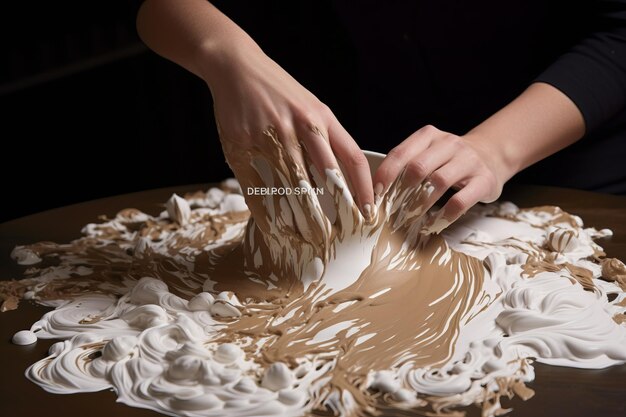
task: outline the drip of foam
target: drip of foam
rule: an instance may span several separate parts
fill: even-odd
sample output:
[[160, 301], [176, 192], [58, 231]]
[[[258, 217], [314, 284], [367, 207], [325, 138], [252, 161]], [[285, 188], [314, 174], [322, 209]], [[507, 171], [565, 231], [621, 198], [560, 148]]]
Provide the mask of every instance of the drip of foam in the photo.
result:
[[158, 217], [128, 208], [111, 220], [84, 227], [85, 237], [68, 244], [41, 243], [14, 249], [13, 256], [19, 262], [36, 263], [28, 278], [0, 285], [0, 293], [7, 309], [25, 296], [55, 308], [21, 335], [58, 339], [45, 359], [29, 367], [26, 377], [53, 393], [86, 392], [114, 388], [121, 402], [173, 415], [200, 416], [298, 416], [326, 408], [340, 415], [355, 415], [387, 408], [417, 408], [442, 415], [462, 406], [478, 404], [486, 416], [499, 415], [501, 396], [530, 398], [533, 392], [523, 385], [534, 378], [532, 361], [582, 368], [601, 368], [626, 362], [624, 264], [606, 258], [594, 240], [611, 232], [584, 227], [580, 219], [551, 206], [520, 210], [510, 202], [476, 207], [440, 235], [423, 235], [426, 217], [422, 205], [432, 188], [427, 183], [407, 190], [400, 177], [377, 205], [377, 218], [367, 223], [360, 215], [340, 171], [327, 171], [324, 177], [266, 163], [273, 158], [254, 155], [252, 166], [259, 184], [299, 184], [302, 188], [323, 184], [327, 195], [243, 197], [237, 184], [231, 180], [204, 193], [172, 198]]

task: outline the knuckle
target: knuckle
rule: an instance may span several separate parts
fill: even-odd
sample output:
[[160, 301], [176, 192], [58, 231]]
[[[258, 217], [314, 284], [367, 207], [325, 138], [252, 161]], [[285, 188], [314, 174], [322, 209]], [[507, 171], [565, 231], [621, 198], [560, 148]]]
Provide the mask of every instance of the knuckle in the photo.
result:
[[330, 107], [325, 104], [320, 102], [318, 106], [318, 110], [317, 110], [320, 115], [327, 120], [330, 120], [334, 119], [334, 114], [330, 108]]
[[420, 130], [422, 133], [431, 134], [437, 133], [440, 131], [436, 127], [430, 124], [428, 124], [421, 128]]
[[322, 103], [318, 104], [313, 103], [305, 106], [296, 106], [293, 111], [294, 117], [299, 123], [302, 123], [310, 127], [319, 125], [323, 123], [327, 124], [330, 119], [331, 121], [332, 113], [328, 107]]
[[319, 114], [315, 110], [310, 108], [301, 109], [295, 112], [295, 117], [298, 121], [307, 125], [308, 126], [312, 126], [316, 124], [317, 120], [319, 120]]
[[415, 160], [410, 162], [407, 166], [407, 173], [411, 176], [417, 178], [423, 178], [427, 176], [428, 172], [427, 167], [424, 162], [419, 160]]
[[398, 148], [393, 148], [387, 155], [383, 163], [384, 166], [388, 166], [397, 167], [398, 169], [403, 165], [404, 165], [402, 156], [403, 152]]
[[313, 108], [306, 108], [298, 111], [294, 113], [294, 118], [297, 124], [299, 124], [302, 128], [312, 132], [316, 134], [321, 134], [326, 131], [329, 124], [329, 119], [319, 109]]
[[481, 201], [490, 202], [495, 201], [500, 195], [502, 191], [502, 186], [497, 179], [493, 173], [489, 172], [489, 173], [482, 176], [482, 180], [485, 185], [485, 199]]
[[451, 134], [447, 135], [444, 138], [448, 144], [454, 148], [459, 149], [463, 147], [464, 143], [461, 138], [456, 135]]
[[402, 155], [402, 152], [400, 148], [396, 147], [389, 151], [385, 159], [389, 161], [396, 162], [400, 160]]
[[282, 116], [282, 115], [276, 111], [271, 111], [266, 114], [267, 121], [265, 126], [263, 126], [263, 129], [272, 129], [277, 131], [281, 133], [288, 124], [287, 117]]
[[470, 203], [463, 196], [456, 194], [449, 199], [448, 204], [450, 211], [456, 215], [461, 214], [468, 210]]
[[447, 188], [451, 185], [449, 175], [444, 172], [443, 173], [440, 169], [431, 174], [430, 179], [434, 184], [436, 188]]
[[286, 118], [282, 118], [284, 119], [281, 119], [276, 123], [276, 127], [278, 132], [278, 136], [284, 138], [282, 139], [287, 139], [293, 137], [295, 133], [294, 132], [294, 127], [292, 121]]
[[347, 161], [348, 164], [354, 167], [362, 167], [368, 165], [367, 160], [365, 156], [361, 150], [357, 148], [358, 149], [351, 150], [349, 151]]
[[489, 191], [493, 190], [497, 188], [497, 181], [495, 177], [495, 175], [488, 170], [481, 176], [483, 182], [488, 189]]
[[394, 159], [388, 159], [386, 158], [377, 170], [376, 174], [376, 178], [380, 181], [385, 182], [392, 179], [397, 176], [401, 169], [401, 164], [398, 160]]

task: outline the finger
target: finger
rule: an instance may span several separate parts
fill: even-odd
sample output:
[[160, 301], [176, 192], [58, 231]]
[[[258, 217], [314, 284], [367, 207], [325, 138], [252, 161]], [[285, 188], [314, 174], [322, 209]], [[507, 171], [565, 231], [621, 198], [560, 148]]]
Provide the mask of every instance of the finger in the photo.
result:
[[422, 233], [429, 234], [435, 233], [438, 234], [448, 226], [455, 221], [465, 213], [488, 194], [488, 184], [479, 177], [475, 177], [468, 181], [467, 185], [451, 197], [442, 208], [427, 221], [422, 229]]
[[[400, 186], [404, 195], [409, 196], [413, 195], [416, 197], [407, 199], [407, 203], [403, 210], [405, 214], [402, 219], [404, 221], [420, 218], [428, 211], [441, 195], [445, 192], [446, 188], [440, 187], [437, 189], [430, 180], [429, 176], [434, 172], [441, 168], [451, 161], [454, 155], [454, 150], [450, 143], [444, 140], [438, 140], [431, 143], [431, 146], [421, 153], [407, 164]], [[444, 170], [444, 175], [454, 175], [454, 167], [449, 167]]]
[[[262, 225], [264, 231], [271, 230], [273, 225], [283, 232], [289, 234], [291, 229], [293, 233], [300, 236], [306, 241], [313, 243], [319, 234], [313, 223], [306, 221], [314, 217], [309, 212], [313, 211], [310, 205], [297, 201], [291, 188], [300, 186], [301, 181], [306, 181], [308, 177], [305, 170], [302, 154], [292, 129], [287, 124], [269, 124], [262, 133], [263, 139], [257, 141], [256, 152], [252, 153], [249, 167], [241, 166], [239, 171], [253, 169], [256, 174], [249, 177], [254, 179], [257, 187], [263, 187], [272, 188], [272, 192], [259, 195], [248, 196], [254, 208], [253, 214], [258, 223]], [[234, 150], [237, 155], [243, 153], [244, 149]]]
[[260, 156], [254, 156], [245, 150], [236, 155], [231, 154], [227, 155], [227, 160], [235, 160], [228, 163], [239, 182], [247, 205], [256, 224], [266, 234], [272, 232], [272, 224], [283, 233], [288, 234], [295, 234], [296, 232], [291, 209], [278, 203], [278, 196], [266, 195], [255, 193], [256, 187], [266, 187], [275, 185], [274, 179], [275, 175], [271, 169], [264, 169], [269, 166], [268, 160]]
[[420, 215], [427, 211], [452, 187], [460, 183], [471, 175], [474, 168], [468, 164], [460, 157], [453, 157], [448, 161], [429, 175], [423, 186], [429, 190], [422, 202], [421, 211]]
[[254, 145], [246, 147], [242, 144], [230, 144], [229, 153], [225, 153], [230, 166], [240, 183], [249, 209], [259, 228], [265, 233], [271, 233], [276, 228], [285, 234], [298, 234], [294, 220], [293, 212], [286, 200], [282, 199], [279, 195], [272, 193], [258, 193], [256, 187], [267, 188], [274, 188], [283, 185], [280, 179], [280, 174], [284, 169], [283, 155], [285, 154], [284, 146], [278, 140], [278, 132], [274, 127], [268, 125], [266, 129], [255, 132]]
[[292, 123], [282, 123], [277, 130], [277, 139], [282, 145], [285, 155], [279, 156], [279, 161], [284, 163], [284, 171], [290, 174], [290, 178], [286, 178], [283, 185], [287, 187], [292, 186], [297, 186], [300, 181], [303, 180], [310, 182], [308, 171], [308, 164], [305, 158], [304, 152], [294, 127]]
[[368, 162], [363, 152], [359, 147], [354, 140], [338, 121], [334, 120], [329, 127], [329, 140], [332, 150], [342, 164], [346, 171], [348, 178], [357, 198], [359, 208], [362, 214], [367, 221], [371, 221], [375, 214], [374, 197], [371, 174]]
[[307, 155], [312, 162], [314, 167], [324, 180], [326, 177], [326, 169], [334, 170], [339, 168], [337, 161], [328, 140], [328, 133], [321, 130], [318, 126], [322, 124], [309, 124], [307, 125], [299, 125], [297, 131], [299, 139]]
[[[326, 187], [329, 192], [327, 181], [328, 170], [336, 172], [340, 172], [339, 166], [328, 141], [328, 133], [321, 130], [318, 126], [322, 126], [324, 124], [315, 124], [305, 122], [298, 124], [298, 137], [308, 158], [312, 161], [313, 166], [309, 167], [311, 172], [310, 178], [314, 181], [316, 187]], [[330, 222], [334, 224], [337, 217], [337, 213], [333, 196], [331, 192], [325, 193], [326, 192], [316, 195], [323, 209]], [[352, 198], [349, 199], [349, 206], [353, 204]]]
[[427, 126], [420, 129], [411, 135], [388, 153], [375, 173], [373, 181], [375, 193], [378, 197], [388, 190], [391, 184], [399, 175], [405, 166], [414, 158], [429, 147], [434, 137], [442, 132], [431, 126]]
[[404, 179], [405, 185], [414, 185], [422, 183], [425, 180], [434, 172], [441, 167], [451, 161], [454, 156], [457, 149], [451, 140], [447, 140], [447, 137], [439, 140], [433, 141], [429, 147], [407, 163], [407, 167]]
[[284, 124], [278, 134], [279, 139], [284, 148], [285, 155], [279, 162], [283, 163], [281, 182], [284, 187], [301, 187], [308, 188], [310, 192], [290, 193], [285, 196], [292, 210], [295, 223], [299, 232], [305, 240], [315, 245], [322, 245], [327, 235], [326, 230], [326, 224], [320, 202], [312, 189], [313, 185], [307, 169], [311, 163], [298, 140], [292, 125]]

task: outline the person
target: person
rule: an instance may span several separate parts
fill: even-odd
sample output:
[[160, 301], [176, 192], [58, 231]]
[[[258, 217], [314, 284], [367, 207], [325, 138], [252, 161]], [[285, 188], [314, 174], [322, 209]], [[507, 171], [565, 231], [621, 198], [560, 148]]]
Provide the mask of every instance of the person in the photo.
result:
[[[533, 175], [531, 166], [538, 166], [534, 178], [550, 179], [560, 185], [626, 194], [626, 0], [564, 1], [541, 2], [536, 0], [503, 4], [490, 0], [477, 4], [453, 1], [359, 2], [358, 9], [344, 1], [336, 1], [336, 8], [356, 40], [363, 72], [369, 76], [369, 86], [361, 97], [367, 104], [361, 116], [372, 121], [377, 117], [415, 131], [390, 151], [372, 178], [367, 161], [360, 147], [329, 108], [270, 58], [246, 32], [208, 1], [202, 0], [144, 0], [137, 15], [138, 34], [150, 48], [202, 78], [211, 90], [217, 124], [226, 159], [231, 164], [244, 149], [270, 144], [262, 135], [270, 125], [295, 161], [302, 161], [305, 151], [319, 172], [342, 165], [354, 191], [359, 208], [366, 218], [372, 218], [376, 195], [382, 195], [402, 171], [408, 185], [429, 181], [435, 188], [426, 205], [431, 206], [450, 189], [455, 190], [439, 212], [446, 221], [428, 230], [438, 232], [478, 202], [492, 202], [500, 196], [504, 184], [518, 173]], [[378, 138], [386, 133], [381, 126], [372, 128]], [[392, 92], [382, 84], [393, 83]], [[537, 163], [554, 154], [543, 165]]]

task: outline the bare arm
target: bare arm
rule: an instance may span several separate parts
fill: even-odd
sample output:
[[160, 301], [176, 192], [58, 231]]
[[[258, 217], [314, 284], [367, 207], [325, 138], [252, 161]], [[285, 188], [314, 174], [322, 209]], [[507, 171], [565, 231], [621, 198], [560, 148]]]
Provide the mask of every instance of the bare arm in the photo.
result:
[[428, 177], [436, 188], [428, 203], [432, 205], [449, 187], [460, 189], [426, 225], [425, 231], [438, 232], [479, 201], [486, 202], [492, 201], [500, 195], [503, 184], [519, 171], [575, 142], [585, 134], [593, 131], [623, 109], [626, 102], [626, 0], [598, 0], [586, 3], [588, 14], [588, 34], [554, 62], [518, 97], [505, 107], [463, 136], [458, 136], [430, 127], [420, 129], [390, 153], [377, 172], [374, 181], [376, 190], [381, 190], [406, 166], [409, 179], [421, 181]]
[[309, 158], [323, 176], [326, 169], [338, 169], [337, 160], [341, 161], [356, 195], [359, 207], [366, 219], [373, 216], [373, 189], [367, 161], [362, 151], [328, 108], [264, 53], [261, 49], [243, 30], [206, 0], [146, 0], [138, 13], [137, 26], [142, 40], [154, 51], [182, 66], [206, 81], [212, 92], [216, 119], [226, 159], [240, 182], [246, 178], [244, 171], [249, 164], [241, 160], [246, 150], [255, 147], [271, 146], [271, 142], [262, 134], [271, 126], [276, 132], [279, 140], [294, 160], [306, 168], [305, 157]]
[[484, 149], [497, 154], [494, 163], [502, 181], [506, 181], [518, 172], [570, 145], [582, 138], [585, 132], [585, 122], [579, 109], [567, 96], [553, 86], [543, 83], [534, 83], [512, 102], [465, 135], [465, 139]]
[[544, 83], [533, 83], [516, 99], [465, 135], [459, 136], [439, 130], [431, 126], [420, 129], [391, 151], [376, 173], [374, 180], [376, 191], [384, 190], [406, 165], [405, 181], [416, 184], [428, 179], [435, 188], [425, 205], [425, 209], [430, 207], [451, 187], [458, 189], [439, 212], [434, 214], [425, 224], [424, 232], [438, 233], [478, 202], [491, 202], [499, 197], [504, 183], [519, 171], [575, 142], [585, 134], [585, 125], [583, 117], [577, 106], [564, 94], [556, 88]]
[[211, 74], [216, 74], [219, 67], [229, 56], [238, 53], [244, 54], [250, 52], [261, 53], [260, 48], [242, 29], [210, 3], [205, 0], [147, 0], [142, 4], [137, 17], [137, 27], [139, 35], [146, 45], [160, 55], [174, 62], [207, 81]]

